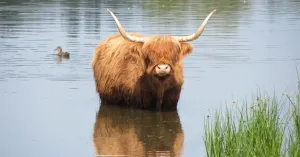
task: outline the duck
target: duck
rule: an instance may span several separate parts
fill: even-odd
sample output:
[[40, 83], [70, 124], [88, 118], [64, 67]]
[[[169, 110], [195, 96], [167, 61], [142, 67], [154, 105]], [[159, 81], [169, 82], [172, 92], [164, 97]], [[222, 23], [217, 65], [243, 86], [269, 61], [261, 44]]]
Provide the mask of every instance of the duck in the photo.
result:
[[60, 47], [62, 46], [58, 46], [54, 51], [58, 51], [58, 54], [56, 55], [64, 57], [69, 57], [70, 55], [70, 53], [68, 52], [63, 52], [62, 48]]

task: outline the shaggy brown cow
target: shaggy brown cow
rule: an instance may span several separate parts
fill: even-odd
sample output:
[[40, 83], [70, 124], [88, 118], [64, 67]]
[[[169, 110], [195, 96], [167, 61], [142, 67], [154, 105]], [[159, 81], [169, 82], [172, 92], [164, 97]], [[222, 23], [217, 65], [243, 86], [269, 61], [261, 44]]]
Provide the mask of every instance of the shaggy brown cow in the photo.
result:
[[191, 41], [197, 39], [203, 31], [209, 19], [216, 10], [212, 11], [206, 18], [197, 31], [197, 32], [189, 36], [143, 36], [139, 34], [126, 32], [114, 14], [109, 10], [116, 23], [120, 33], [113, 35], [105, 40], [97, 46], [93, 57], [92, 64], [96, 88], [102, 102], [106, 104], [118, 104], [141, 109], [172, 110], [176, 110], [178, 101], [183, 83], [182, 58], [192, 52], [192, 46], [186, 41]]

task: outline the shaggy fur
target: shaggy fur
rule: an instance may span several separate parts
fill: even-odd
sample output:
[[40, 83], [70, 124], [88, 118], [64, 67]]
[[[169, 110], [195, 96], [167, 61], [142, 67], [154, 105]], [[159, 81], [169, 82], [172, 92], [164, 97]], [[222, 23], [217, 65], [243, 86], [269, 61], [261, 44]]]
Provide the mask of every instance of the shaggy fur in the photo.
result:
[[[143, 43], [139, 43], [127, 41], [118, 33], [106, 39], [96, 47], [95, 53], [92, 61], [92, 65], [94, 72], [94, 77], [96, 86], [96, 90], [99, 94], [102, 102], [106, 104], [118, 104], [141, 109], [172, 110], [176, 110], [178, 101], [183, 83], [182, 58], [192, 52], [192, 46], [187, 43], [179, 43], [177, 40], [170, 36], [155, 36]], [[156, 64], [169, 64], [171, 67], [171, 75], [164, 79], [160, 79], [153, 75]], [[135, 33], [130, 34], [134, 36], [143, 36]]]

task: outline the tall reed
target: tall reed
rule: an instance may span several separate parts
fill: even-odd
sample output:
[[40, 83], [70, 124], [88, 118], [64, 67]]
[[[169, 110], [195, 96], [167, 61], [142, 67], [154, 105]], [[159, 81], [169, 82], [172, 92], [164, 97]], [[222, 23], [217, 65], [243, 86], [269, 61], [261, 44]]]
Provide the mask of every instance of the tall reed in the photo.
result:
[[299, 94], [300, 88], [300, 83], [299, 81], [298, 91], [296, 97], [296, 101], [293, 103], [291, 99], [290, 100], [293, 105], [292, 120], [292, 129], [290, 130], [289, 137], [289, 148], [288, 153], [289, 157], [300, 157], [300, 92]]
[[[227, 106], [225, 114], [223, 116], [217, 111], [213, 119], [207, 118], [205, 124], [205, 135], [204, 140], [207, 152], [207, 157], [219, 157], [232, 156], [236, 157], [240, 156], [245, 157], [252, 156], [250, 157], [256, 156], [279, 157], [281, 154], [281, 147], [283, 142], [283, 138], [284, 130], [281, 125], [281, 121], [279, 117], [279, 113], [278, 104], [275, 99], [259, 99], [248, 109], [246, 104], [244, 108], [236, 113], [229, 110]], [[211, 124], [212, 120], [214, 122]]]
[[268, 97], [255, 99], [250, 105], [245, 103], [240, 110], [236, 105], [230, 107], [226, 106], [226, 110], [224, 114], [221, 110], [215, 112], [214, 116], [205, 118], [204, 133], [204, 141], [206, 149], [206, 157], [252, 157], [258, 157], [262, 156], [267, 157], [279, 157], [283, 156], [296, 157], [300, 157], [300, 81], [299, 79], [295, 103], [288, 95], [284, 94], [284, 98], [288, 98], [289, 102], [293, 105], [292, 112], [282, 113], [281, 106], [286, 108], [287, 104], [281, 104], [281, 101], [277, 101], [275, 97], [271, 98]]

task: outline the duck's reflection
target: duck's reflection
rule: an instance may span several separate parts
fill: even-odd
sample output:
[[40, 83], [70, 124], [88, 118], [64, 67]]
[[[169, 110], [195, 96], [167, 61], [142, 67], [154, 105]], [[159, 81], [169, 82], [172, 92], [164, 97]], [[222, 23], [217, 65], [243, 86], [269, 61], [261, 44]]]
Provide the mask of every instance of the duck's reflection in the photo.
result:
[[57, 64], [61, 64], [63, 59], [68, 60], [71, 58], [68, 56], [57, 56], [56, 59], [57, 63], [56, 61]]
[[102, 104], [98, 113], [94, 129], [94, 144], [96, 155], [115, 156], [164, 156], [181, 156], [184, 138], [178, 113], [176, 112], [155, 112], [143, 110], [138, 110], [105, 105]]

